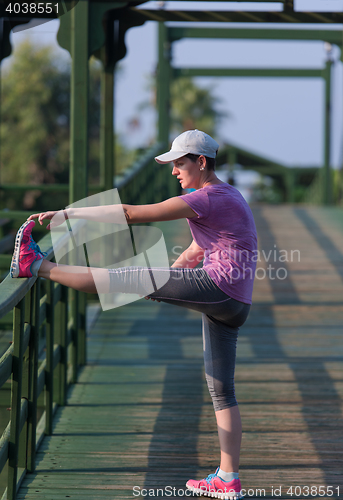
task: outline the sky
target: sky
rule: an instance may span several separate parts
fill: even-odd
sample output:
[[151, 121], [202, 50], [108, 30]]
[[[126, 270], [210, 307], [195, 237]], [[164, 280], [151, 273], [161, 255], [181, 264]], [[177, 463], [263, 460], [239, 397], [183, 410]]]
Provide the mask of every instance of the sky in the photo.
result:
[[[220, 99], [220, 107], [231, 116], [223, 120], [218, 128], [216, 140], [220, 143], [230, 142], [289, 166], [320, 166], [323, 160], [324, 86], [322, 79], [286, 78], [202, 78], [195, 78], [198, 85], [214, 89], [213, 93]], [[324, 68], [326, 56], [323, 42], [224, 40], [191, 40], [180, 40], [173, 44], [173, 65], [179, 67], [201, 67]], [[156, 133], [156, 117], [153, 111], [139, 111], [139, 105], [151, 99], [148, 87], [149, 76], [155, 71], [157, 62], [157, 23], [147, 21], [143, 26], [130, 29], [126, 36], [127, 56], [120, 62], [121, 70], [117, 77], [115, 88], [115, 128], [128, 147], [144, 147], [153, 141]], [[343, 146], [342, 115], [343, 107], [342, 98], [343, 82], [339, 48], [333, 47], [334, 64], [332, 88], [333, 97], [332, 122], [333, 131], [332, 144], [332, 164], [336, 167], [341, 164]], [[57, 45], [56, 36], [59, 24], [58, 20], [11, 34], [11, 41], [14, 53], [17, 45], [27, 38], [38, 44], [50, 44], [56, 47], [56, 56], [70, 61], [69, 53]], [[319, 9], [343, 11], [343, 0], [297, 0], [294, 8], [304, 10], [310, 5]], [[325, 25], [326, 29], [342, 29], [341, 25]], [[211, 2], [212, 7], [225, 7], [223, 2]], [[166, 2], [165, 8], [173, 8], [174, 2]], [[11, 63], [11, 57], [2, 62], [5, 66]], [[221, 24], [221, 26], [247, 26], [234, 24]], [[264, 8], [262, 3], [249, 7]], [[139, 126], [134, 128], [130, 125], [134, 120]], [[156, 7], [156, 2], [149, 2], [151, 7]], [[291, 25], [277, 25], [280, 29]], [[280, 4], [275, 4], [275, 9], [280, 9]], [[238, 8], [232, 2], [230, 8]], [[187, 2], [194, 7], [195, 2]], [[259, 27], [255, 24], [248, 26]]]

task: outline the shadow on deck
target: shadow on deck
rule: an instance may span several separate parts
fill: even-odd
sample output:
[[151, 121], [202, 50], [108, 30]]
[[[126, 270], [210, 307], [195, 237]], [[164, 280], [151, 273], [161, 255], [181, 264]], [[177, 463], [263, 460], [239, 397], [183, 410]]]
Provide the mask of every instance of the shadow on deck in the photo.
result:
[[[337, 498], [343, 494], [342, 477], [343, 433], [342, 418], [343, 378], [342, 374], [343, 274], [343, 211], [339, 209], [284, 206], [255, 206], [254, 215], [258, 229], [261, 258], [254, 291], [254, 302], [249, 319], [240, 332], [237, 355], [236, 392], [242, 414], [243, 434], [240, 476], [248, 497], [287, 498], [298, 497]], [[52, 437], [46, 437], [38, 453], [37, 473], [26, 476], [18, 495], [19, 499], [89, 499], [151, 497], [183, 498], [186, 479], [205, 476], [218, 466], [218, 445], [212, 404], [206, 388], [203, 370], [200, 314], [172, 306], [142, 300], [124, 307], [101, 313], [89, 336], [89, 361], [69, 395], [68, 406], [58, 409]], [[161, 224], [169, 250], [175, 245], [187, 246], [190, 239], [185, 221]]]

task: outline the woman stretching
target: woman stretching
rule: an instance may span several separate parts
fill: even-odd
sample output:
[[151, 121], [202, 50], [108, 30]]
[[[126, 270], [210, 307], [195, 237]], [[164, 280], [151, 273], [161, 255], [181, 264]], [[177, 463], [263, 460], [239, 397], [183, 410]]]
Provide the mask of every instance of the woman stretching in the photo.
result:
[[[197, 130], [191, 130], [183, 133], [174, 140], [170, 151], [155, 158], [159, 164], [174, 163], [172, 174], [180, 181], [182, 188], [195, 188], [193, 192], [151, 205], [111, 205], [102, 207], [70, 208], [64, 211], [63, 218], [111, 222], [117, 221], [119, 211], [124, 212], [128, 224], [174, 220], [187, 218], [193, 238], [191, 245], [181, 254], [171, 267], [168, 282], [146, 297], [202, 312], [205, 373], [216, 416], [221, 454], [220, 464], [215, 473], [200, 481], [189, 480], [186, 487], [196, 493], [223, 499], [237, 499], [242, 497], [239, 476], [239, 457], [241, 441], [241, 421], [234, 388], [234, 375], [238, 330], [247, 318], [251, 302], [256, 263], [254, 258], [257, 248], [256, 230], [251, 210], [239, 192], [233, 187], [219, 180], [215, 174], [215, 159], [219, 146], [209, 135]], [[114, 269], [87, 268], [75, 266], [59, 265], [46, 260], [31, 235], [35, 217], [41, 225], [44, 219], [51, 220], [58, 212], [50, 211], [43, 213], [31, 215], [18, 232], [11, 267], [11, 277], [29, 277], [33, 275], [48, 279], [83, 292], [98, 293], [94, 281], [102, 283], [102, 292], [109, 293], [119, 292], [144, 294], [149, 268], [129, 267]], [[194, 268], [202, 259], [203, 268]], [[53, 220], [46, 228], [53, 227]]]

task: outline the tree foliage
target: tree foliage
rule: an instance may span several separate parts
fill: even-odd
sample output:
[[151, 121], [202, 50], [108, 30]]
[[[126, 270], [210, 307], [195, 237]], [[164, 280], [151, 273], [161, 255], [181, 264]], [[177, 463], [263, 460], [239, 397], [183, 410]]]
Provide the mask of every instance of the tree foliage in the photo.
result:
[[[0, 178], [1, 184], [24, 184], [28, 186], [38, 184], [69, 183], [69, 157], [70, 147], [69, 143], [70, 125], [70, 65], [57, 66], [58, 58], [51, 46], [38, 47], [26, 40], [14, 51], [12, 64], [2, 73], [0, 140]], [[98, 181], [100, 104], [100, 67], [94, 60], [90, 66], [90, 128], [89, 152], [90, 156], [89, 166], [90, 182]], [[31, 208], [44, 209], [54, 201], [54, 195], [30, 191], [22, 200], [22, 195], [3, 195], [2, 205], [12, 209]], [[55, 195], [56, 203], [61, 203], [60, 195]]]
[[171, 125], [173, 136], [177, 135], [186, 130], [195, 129], [201, 130], [212, 136], [216, 135], [218, 125], [223, 118], [228, 114], [218, 109], [221, 102], [220, 98], [216, 97], [213, 93], [213, 89], [200, 87], [196, 84], [192, 78], [184, 77], [173, 81], [171, 85]]
[[[219, 97], [215, 96], [213, 87], [199, 87], [193, 79], [188, 77], [181, 77], [172, 81], [170, 87], [170, 134], [172, 138], [187, 130], [194, 129], [202, 130], [212, 136], [216, 136], [218, 127], [222, 119], [231, 115], [220, 108], [222, 101]], [[137, 111], [143, 111], [147, 108], [156, 108], [157, 84], [156, 77], [149, 77], [148, 85], [148, 89], [151, 93], [151, 99], [140, 104]], [[140, 119], [136, 117], [132, 120], [140, 123]]]

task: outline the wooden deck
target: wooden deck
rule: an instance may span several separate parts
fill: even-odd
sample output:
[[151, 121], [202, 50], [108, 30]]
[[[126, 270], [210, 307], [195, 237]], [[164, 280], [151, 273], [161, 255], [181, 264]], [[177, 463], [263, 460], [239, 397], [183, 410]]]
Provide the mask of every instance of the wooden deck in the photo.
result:
[[[248, 498], [338, 498], [343, 496], [343, 427], [342, 423], [343, 393], [343, 230], [343, 209], [288, 206], [256, 206], [254, 211], [259, 237], [260, 250], [264, 250], [268, 262], [261, 256], [250, 317], [240, 332], [237, 357], [236, 391], [240, 406], [244, 430], [242, 447], [240, 476]], [[18, 499], [53, 500], [68, 499], [87, 500], [145, 498], [181, 498], [186, 479], [204, 477], [218, 466], [218, 446], [213, 408], [204, 381], [200, 315], [180, 308], [143, 300], [101, 314], [89, 337], [89, 362], [80, 375], [79, 382], [72, 388], [67, 406], [57, 410], [53, 436], [45, 438], [38, 454], [37, 473], [25, 477]], [[185, 220], [162, 225], [170, 249], [175, 245], [188, 245], [189, 235]], [[270, 264], [275, 269], [270, 279], [262, 277]], [[323, 488], [307, 493], [305, 486]]]

